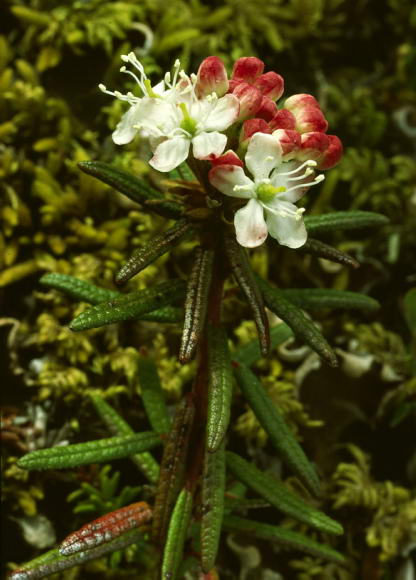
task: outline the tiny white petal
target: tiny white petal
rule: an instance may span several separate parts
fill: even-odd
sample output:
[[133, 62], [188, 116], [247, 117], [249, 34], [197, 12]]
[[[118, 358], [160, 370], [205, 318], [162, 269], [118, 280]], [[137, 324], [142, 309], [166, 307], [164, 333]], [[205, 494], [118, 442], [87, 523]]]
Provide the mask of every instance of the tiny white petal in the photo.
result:
[[263, 206], [255, 199], [251, 199], [244, 207], [237, 211], [234, 217], [234, 222], [237, 240], [240, 245], [250, 248], [256, 247], [262, 244], [268, 236], [267, 226], [263, 214]]
[[131, 142], [137, 134], [137, 129], [133, 126], [138, 122], [140, 115], [140, 103], [137, 103], [129, 108], [129, 109], [122, 117], [115, 130], [112, 135], [113, 142], [119, 145], [123, 145]]
[[274, 238], [282, 245], [292, 248], [298, 248], [305, 244], [307, 237], [307, 232], [301, 212], [294, 204], [284, 201], [274, 205], [273, 209], [264, 206], [266, 213], [266, 221], [269, 234]]
[[[255, 185], [252, 180], [245, 175], [243, 168], [235, 165], [220, 165], [213, 168], [209, 173], [209, 179], [212, 185], [225, 195], [237, 198], [249, 198], [254, 197]], [[248, 188], [243, 190], [239, 189], [242, 185]]]
[[162, 172], [169, 172], [181, 164], [188, 157], [190, 142], [185, 136], [181, 135], [167, 139], [157, 146], [153, 157], [148, 163], [155, 169]]
[[205, 159], [212, 154], [214, 154], [218, 156], [222, 154], [225, 148], [227, 141], [227, 137], [219, 132], [203, 132], [196, 136], [192, 139], [193, 151], [194, 157], [198, 159]]
[[273, 169], [277, 167], [281, 162], [282, 152], [282, 148], [278, 140], [271, 135], [259, 132], [254, 134], [250, 140], [245, 158], [246, 166], [253, 176], [255, 181], [260, 181], [263, 179], [268, 178]]
[[239, 101], [234, 95], [228, 94], [210, 103], [211, 109], [205, 119], [201, 119], [201, 122], [204, 129], [208, 131], [224, 131], [233, 123], [237, 120], [239, 112]]

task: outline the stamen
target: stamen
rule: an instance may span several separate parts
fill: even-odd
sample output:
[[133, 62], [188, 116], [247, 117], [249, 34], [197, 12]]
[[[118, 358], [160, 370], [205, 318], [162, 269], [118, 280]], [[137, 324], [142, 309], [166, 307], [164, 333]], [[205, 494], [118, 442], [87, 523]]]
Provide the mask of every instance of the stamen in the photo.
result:
[[293, 187], [287, 190], [288, 193], [294, 191], [294, 190], [307, 187], [308, 188], [321, 182], [326, 178], [323, 174], [320, 174], [311, 182], [305, 184], [301, 184]]
[[245, 185], [236, 185], [233, 187], [233, 191], [237, 192], [242, 191], [250, 191], [252, 188], [252, 186], [247, 184]]
[[294, 174], [298, 172], [305, 167], [315, 167], [317, 166], [317, 162], [313, 160], [307, 160], [298, 167], [295, 169], [289, 172], [283, 172], [278, 174], [281, 176], [289, 176]]
[[297, 177], [290, 177], [285, 181], [295, 181], [306, 178], [313, 174], [314, 174], [314, 170], [310, 168], [308, 168], [303, 174]]

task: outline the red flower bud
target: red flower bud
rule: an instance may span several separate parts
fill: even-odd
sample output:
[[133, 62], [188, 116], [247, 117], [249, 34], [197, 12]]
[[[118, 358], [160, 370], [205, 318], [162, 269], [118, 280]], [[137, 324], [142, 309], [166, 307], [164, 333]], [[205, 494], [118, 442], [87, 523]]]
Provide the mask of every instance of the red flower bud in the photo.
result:
[[221, 165], [233, 165], [243, 167], [243, 163], [235, 152], [231, 150], [226, 151], [226, 152], [219, 156], [212, 155], [209, 160], [214, 168], [215, 167]]
[[277, 111], [273, 118], [270, 122], [269, 125], [272, 131], [279, 129], [287, 129], [294, 130], [296, 126], [296, 121], [295, 117], [288, 109], [282, 109]]
[[251, 138], [253, 134], [258, 132], [271, 134], [269, 126], [265, 120], [258, 118], [253, 119], [246, 120], [243, 124], [240, 134], [240, 143], [241, 143]]
[[243, 120], [256, 114], [261, 105], [263, 97], [259, 90], [253, 86], [245, 82], [241, 82], [241, 83], [237, 85], [232, 94], [236, 96], [240, 103], [240, 111], [239, 115], [238, 120]]
[[293, 152], [298, 150], [301, 146], [301, 136], [298, 132], [294, 130], [284, 129], [278, 129], [272, 133], [273, 135], [279, 142], [282, 147], [283, 153], [284, 156], [288, 156]]
[[284, 89], [284, 81], [282, 77], [278, 74], [272, 71], [266, 73], [259, 76], [253, 83], [255, 87], [259, 89], [263, 96], [266, 96], [273, 100], [278, 100], [283, 93]]
[[255, 57], [242, 57], [235, 62], [232, 73], [232, 80], [242, 80], [246, 82], [251, 83], [258, 77], [263, 73], [264, 67], [264, 63], [259, 59]]
[[314, 107], [307, 107], [292, 111], [296, 119], [296, 128], [300, 133], [315, 132], [321, 132], [325, 133], [328, 127], [328, 124], [321, 110]]
[[268, 97], [263, 97], [262, 102], [260, 107], [256, 114], [256, 117], [263, 119], [268, 122], [271, 121], [276, 114], [278, 110], [275, 102]]
[[285, 101], [284, 106], [287, 109], [293, 111], [307, 107], [310, 108], [315, 108], [320, 109], [319, 103], [312, 95], [306, 94], [295, 94], [290, 97]]
[[309, 132], [301, 135], [301, 149], [299, 154], [297, 157], [303, 160], [312, 159], [317, 160], [321, 159], [322, 155], [326, 150], [331, 142], [328, 137], [325, 133], [319, 132]]
[[327, 135], [329, 142], [328, 146], [318, 160], [318, 168], [323, 170], [332, 168], [338, 163], [342, 156], [343, 152], [343, 148], [342, 144], [340, 140], [337, 136], [333, 135]]
[[214, 92], [220, 97], [224, 95], [227, 92], [229, 83], [228, 82], [227, 72], [221, 59], [215, 56], [211, 56], [204, 59], [198, 70], [197, 76], [197, 80], [195, 88], [198, 99]]

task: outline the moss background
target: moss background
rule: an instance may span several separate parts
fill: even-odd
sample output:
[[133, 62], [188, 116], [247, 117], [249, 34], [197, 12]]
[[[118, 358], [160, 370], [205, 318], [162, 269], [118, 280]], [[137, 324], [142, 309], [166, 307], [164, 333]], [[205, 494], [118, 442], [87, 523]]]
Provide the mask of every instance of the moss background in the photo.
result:
[[[276, 352], [272, 360], [258, 364], [256, 369], [322, 475], [326, 494], [320, 505], [343, 523], [347, 535], [330, 542], [349, 559], [345, 569], [295, 553], [278, 552], [262, 542], [224, 537], [219, 563], [220, 578], [279, 578], [290, 578], [391, 579], [408, 578], [416, 529], [415, 381], [416, 243], [416, 8], [411, 0], [232, 0], [221, 2], [145, 0], [116, 1], [2, 0], [0, 4], [0, 247], [1, 351], [3, 406], [3, 562], [23, 562], [53, 543], [53, 528], [58, 539], [117, 503], [117, 494], [128, 485], [141, 486], [141, 497], [153, 492], [127, 462], [115, 462], [113, 469], [121, 473], [117, 492], [95, 466], [69, 472], [24, 473], [13, 464], [22, 453], [63, 440], [81, 441], [106, 435], [85, 394], [97, 389], [113, 403], [133, 426], [144, 424], [136, 378], [137, 348], [146, 344], [157, 358], [169, 404], [175, 404], [193, 371], [176, 363], [179, 330], [172, 325], [138, 324], [71, 334], [65, 326], [81, 307], [54, 291], [44, 291], [37, 282], [43, 272], [68, 273], [108, 287], [122, 259], [168, 225], [162, 218], [150, 217], [106, 187], [79, 172], [77, 161], [97, 158], [154, 181], [159, 178], [149, 171], [139, 142], [118, 149], [110, 135], [124, 108], [97, 90], [99, 82], [124, 91], [130, 82], [118, 72], [121, 54], [133, 49], [156, 79], [179, 57], [185, 69], [195, 71], [203, 58], [216, 53], [230, 66], [241, 55], [257, 55], [286, 79], [285, 95], [304, 92], [316, 95], [330, 122], [330, 132], [339, 135], [345, 146], [345, 158], [308, 197], [308, 214], [351, 208], [379, 211], [392, 220], [382, 230], [337, 236], [331, 241], [358, 258], [363, 267], [353, 273], [271, 245], [252, 254], [257, 269], [281, 285], [328, 287], [365, 292], [378, 299], [383, 307], [375, 316], [351, 312], [320, 313], [317, 317], [344, 364], [335, 370], [322, 367], [306, 348]], [[236, 395], [229, 447], [247, 448], [259, 466], [278, 465], [265, 436], [241, 399]], [[130, 550], [125, 555], [61, 574], [58, 578], [152, 578], [152, 554]], [[189, 251], [183, 246], [158, 261], [130, 283], [130, 290], [188, 271]], [[244, 303], [235, 303], [225, 312], [230, 324], [238, 325], [235, 341], [242, 343], [255, 335]], [[100, 487], [102, 504], [91, 502], [87, 492], [68, 503], [65, 497], [86, 482]], [[51, 522], [44, 545], [28, 537], [27, 529], [45, 530]], [[237, 545], [244, 543], [252, 558], [244, 564]], [[257, 516], [268, 521], [264, 508]]]

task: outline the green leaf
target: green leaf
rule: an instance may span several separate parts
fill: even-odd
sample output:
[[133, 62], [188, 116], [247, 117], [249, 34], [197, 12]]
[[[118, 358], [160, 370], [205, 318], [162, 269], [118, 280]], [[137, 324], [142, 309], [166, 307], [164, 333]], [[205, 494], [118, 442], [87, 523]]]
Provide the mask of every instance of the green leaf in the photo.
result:
[[96, 178], [117, 190], [125, 195], [133, 201], [141, 204], [146, 209], [166, 217], [173, 218], [177, 218], [181, 216], [182, 212], [182, 207], [178, 204], [172, 201], [164, 200], [163, 195], [158, 191], [152, 188], [143, 181], [134, 176], [105, 163], [97, 161], [86, 161], [78, 163], [79, 168], [85, 173]]
[[50, 288], [59, 290], [78, 300], [93, 304], [97, 304], [123, 296], [119, 292], [108, 289], [98, 287], [93, 284], [69, 275], [54, 273], [48, 273], [40, 278], [39, 283]]
[[409, 329], [412, 335], [416, 336], [416, 288], [411, 288], [406, 294], [404, 298], [403, 304], [404, 308], [404, 315]]
[[193, 499], [192, 494], [188, 489], [184, 488], [179, 495], [174, 508], [169, 525], [165, 547], [163, 555], [162, 568], [162, 574], [161, 576], [163, 580], [175, 580], [179, 566], [182, 560], [184, 544], [187, 536], [188, 529], [192, 514], [192, 505]]
[[[50, 273], [43, 276], [39, 281], [42, 285], [62, 291], [76, 299], [96, 305], [107, 301], [125, 296], [120, 292], [99, 287], [93, 284], [69, 275], [54, 273]], [[167, 306], [142, 315], [138, 318], [141, 320], [169, 323], [180, 322], [183, 318], [183, 312], [181, 308]]]
[[[250, 366], [260, 359], [262, 358], [262, 356], [258, 339], [255, 339], [236, 349], [232, 355], [232, 359], [237, 362]], [[271, 328], [270, 333], [270, 346], [272, 351], [277, 346], [281, 344], [293, 336], [293, 331], [286, 323], [281, 323]]]
[[333, 212], [316, 216], [306, 216], [305, 223], [309, 235], [319, 235], [334, 231], [344, 230], [365, 229], [371, 227], [379, 227], [385, 225], [389, 222], [388, 218], [384, 215], [373, 212], [363, 211], [345, 211], [341, 212]]
[[247, 533], [257, 538], [272, 541], [291, 549], [296, 549], [314, 556], [339, 563], [344, 563], [345, 559], [343, 555], [330, 547], [315, 541], [301, 534], [282, 527], [258, 522], [234, 516], [228, 515], [224, 517], [223, 526], [225, 530], [240, 533]]
[[227, 465], [235, 477], [241, 481], [265, 499], [272, 505], [287, 515], [307, 524], [316, 529], [333, 534], [343, 534], [343, 527], [337, 522], [333, 520], [323, 513], [308, 505], [300, 498], [291, 492], [280, 482], [269, 474], [261, 472], [256, 467], [239, 456], [231, 452], [226, 452]]
[[156, 365], [153, 359], [141, 352], [138, 362], [138, 379], [140, 387], [140, 392], [146, 412], [148, 418], [152, 428], [156, 432], [162, 434], [168, 433], [170, 429], [170, 420], [168, 411], [166, 405], [165, 398], [160, 381]]
[[235, 231], [228, 232], [225, 241], [225, 251], [233, 274], [250, 307], [257, 329], [262, 355], [267, 356], [270, 349], [270, 339], [269, 326], [262, 295], [254, 277], [249, 261], [246, 250], [238, 243], [235, 237]]
[[168, 304], [176, 301], [184, 296], [185, 290], [185, 281], [175, 279], [164, 282], [151, 289], [146, 289], [129, 293], [90, 308], [83, 312], [70, 323], [69, 328], [74, 331], [86, 330], [117, 322], [136, 319], [142, 315], [153, 311]]
[[118, 285], [124, 283], [141, 271], [158, 258], [174, 247], [188, 235], [194, 231], [193, 225], [186, 220], [179, 220], [174, 226], [162, 234], [156, 236], [147, 244], [144, 247], [137, 249], [117, 273], [115, 277], [115, 281]]
[[209, 290], [210, 290], [214, 257], [213, 251], [197, 248], [194, 261], [188, 281], [184, 308], [185, 312], [184, 317], [184, 325], [182, 333], [179, 359], [182, 363], [186, 363], [191, 360], [200, 339], [205, 323], [207, 308]]
[[331, 246], [313, 238], [308, 238], [305, 244], [296, 250], [294, 251], [299, 251], [332, 261], [338, 263], [355, 268], [360, 266], [359, 262], [349, 255]]
[[331, 289], [326, 289], [308, 288], [306, 289], [290, 289], [278, 290], [282, 295], [295, 305], [300, 308], [308, 310], [317, 310], [327, 308], [336, 309], [334, 308], [345, 309], [360, 309], [368, 311], [375, 311], [379, 309], [380, 305], [378, 301], [366, 295], [349, 291], [343, 291]]
[[257, 275], [255, 276], [262, 291], [266, 305], [278, 316], [286, 322], [292, 329], [295, 335], [304, 341], [314, 350], [327, 362], [332, 366], [337, 366], [337, 360], [334, 352], [314, 323], [304, 315], [302, 311], [290, 301], [285, 296], [281, 291], [271, 286]]
[[46, 449], [38, 450], [28, 453], [18, 460], [17, 465], [23, 469], [31, 470], [36, 469], [63, 469], [93, 463], [99, 463], [106, 462], [117, 459], [148, 450], [160, 444], [161, 440], [159, 435], [151, 431], [147, 431], [132, 435], [120, 436], [82, 443], [65, 446], [59, 446]]
[[269, 436], [271, 442], [279, 453], [281, 457], [285, 462], [313, 493], [319, 494], [320, 490], [320, 483], [315, 469], [308, 460], [302, 449], [289, 428], [281, 414], [266, 393], [258, 379], [246, 366], [239, 364], [234, 369], [237, 380], [241, 390], [248, 403], [254, 412], [258, 420]]
[[229, 424], [233, 382], [232, 377], [231, 361], [228, 346], [227, 335], [223, 329], [210, 325], [207, 332], [208, 340], [208, 363], [209, 373], [208, 396], [207, 425], [207, 448], [210, 453], [215, 452], [219, 447], [223, 440]]
[[[113, 435], [134, 435], [134, 431], [130, 426], [101, 396], [92, 394], [90, 397], [96, 411]], [[152, 483], [156, 483], [158, 481], [159, 473], [159, 465], [150, 453], [146, 452], [132, 455], [131, 459], [148, 478]]]
[[124, 548], [135, 543], [139, 548], [143, 549], [146, 545], [141, 531], [133, 529], [106, 543], [96, 547], [67, 556], [60, 555], [58, 548], [53, 549], [23, 565], [23, 567], [13, 571], [9, 577], [9, 580], [36, 580], [60, 571], [79, 565], [107, 554]]
[[207, 574], [214, 567], [216, 559], [219, 544], [224, 508], [225, 480], [225, 447], [223, 442], [215, 453], [206, 452], [204, 460], [204, 469], [202, 483], [201, 549], [202, 570]]
[[160, 476], [155, 501], [153, 518], [152, 535], [154, 540], [162, 544], [164, 540], [170, 519], [172, 508], [182, 485], [194, 416], [195, 409], [192, 396], [188, 395], [178, 405], [171, 430], [167, 438], [161, 464]]

